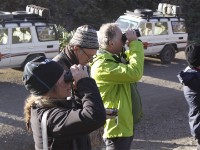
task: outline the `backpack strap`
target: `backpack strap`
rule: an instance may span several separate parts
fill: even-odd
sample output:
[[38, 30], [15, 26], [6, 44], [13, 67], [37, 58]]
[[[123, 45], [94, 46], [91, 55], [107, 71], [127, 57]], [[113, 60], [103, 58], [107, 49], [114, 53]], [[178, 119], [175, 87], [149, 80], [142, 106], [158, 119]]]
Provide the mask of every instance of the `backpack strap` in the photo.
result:
[[41, 126], [42, 132], [43, 146], [43, 150], [48, 150], [48, 142], [47, 127], [47, 117], [49, 110], [45, 111], [42, 117]]
[[[42, 134], [43, 149], [44, 150], [48, 150], [48, 141], [47, 126], [47, 118], [49, 111], [48, 109], [47, 112], [46, 110], [42, 116], [41, 126]], [[75, 139], [73, 141], [73, 146], [74, 150], [78, 150], [77, 143]], [[73, 105], [72, 106], [73, 108]]]

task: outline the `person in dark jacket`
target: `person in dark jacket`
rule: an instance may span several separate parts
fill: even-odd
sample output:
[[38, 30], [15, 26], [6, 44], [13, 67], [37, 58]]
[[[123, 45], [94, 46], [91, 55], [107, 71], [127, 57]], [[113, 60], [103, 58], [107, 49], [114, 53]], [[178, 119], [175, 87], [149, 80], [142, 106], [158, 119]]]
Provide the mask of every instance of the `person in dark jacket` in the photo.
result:
[[[24, 109], [25, 119], [28, 130], [32, 130], [36, 150], [42, 150], [43, 148], [41, 125], [41, 120], [44, 113], [48, 110], [47, 119], [48, 149], [53, 150], [90, 150], [91, 148], [90, 140], [88, 136], [89, 133], [104, 125], [106, 118], [105, 110], [102, 101], [100, 94], [94, 79], [90, 78], [87, 72], [86, 68], [80, 65], [74, 65], [70, 67], [70, 71], [66, 71], [57, 62], [47, 59], [43, 57], [39, 57], [30, 62], [26, 64], [23, 74], [23, 82], [27, 90], [29, 90], [31, 93], [30, 97], [28, 97], [25, 103]], [[74, 80], [73, 85], [79, 93], [79, 97], [76, 97], [72, 99], [67, 99], [65, 98], [71, 96], [72, 86], [72, 79]]]
[[[67, 70], [71, 67], [69, 66], [76, 64], [87, 65], [88, 70], [89, 73], [90, 71], [89, 67], [87, 64], [90, 62], [92, 62], [93, 59], [96, 54], [97, 50], [99, 47], [98, 39], [96, 30], [92, 27], [88, 25], [84, 25], [77, 28], [76, 31], [73, 36], [69, 43], [58, 55], [53, 58], [53, 60], [61, 64], [62, 67], [66, 70]], [[103, 133], [103, 125], [102, 127], [90, 133], [91, 142], [92, 146], [92, 150], [98, 150], [102, 148], [103, 144], [103, 137], [102, 139]], [[78, 95], [78, 93], [76, 90], [75, 95]]]
[[200, 150], [200, 45], [196, 43], [195, 43], [188, 45], [185, 50], [185, 54], [188, 65], [185, 69], [178, 74], [178, 78], [179, 80], [183, 85], [183, 89], [185, 98], [189, 106], [189, 114], [188, 112], [189, 120], [189, 124], [192, 136], [194, 136], [197, 140], [198, 144], [197, 146], [197, 150]]
[[72, 38], [69, 43], [57, 56], [53, 58], [53, 60], [59, 62], [64, 68], [65, 69], [69, 69], [71, 65], [76, 64], [86, 65], [87, 63], [92, 61], [94, 55], [96, 54], [97, 50], [99, 47], [98, 41], [97, 34], [96, 30], [92, 27], [88, 25], [84, 25], [79, 27], [78, 27]]

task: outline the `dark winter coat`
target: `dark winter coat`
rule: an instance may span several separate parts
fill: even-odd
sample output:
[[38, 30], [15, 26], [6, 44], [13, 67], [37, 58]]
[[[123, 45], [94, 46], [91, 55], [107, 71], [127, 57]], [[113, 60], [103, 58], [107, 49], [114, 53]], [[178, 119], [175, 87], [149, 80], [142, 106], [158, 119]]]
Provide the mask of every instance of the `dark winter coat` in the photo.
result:
[[69, 45], [64, 48], [66, 49], [64, 49], [57, 55], [52, 59], [57, 62], [66, 70], [68, 70], [71, 66], [75, 64], [78, 65], [79, 63], [73, 51], [72, 49], [71, 51], [71, 47]]
[[[55, 107], [48, 109], [49, 111], [47, 118], [48, 145], [50, 150], [90, 150], [91, 148], [90, 140], [87, 134], [93, 131], [104, 125], [106, 118], [105, 110], [102, 101], [99, 91], [95, 82], [92, 78], [84, 78], [79, 80], [77, 84], [77, 89], [81, 98], [79, 101], [81, 102], [80, 104], [76, 103], [76, 108], [67, 107], [71, 101], [63, 100], [58, 100], [58, 106], [60, 107]], [[43, 108], [35, 106], [31, 108], [31, 126], [35, 143], [35, 150], [42, 150], [41, 122], [42, 116], [47, 109], [48, 108]]]
[[189, 119], [189, 123], [191, 131], [191, 134], [198, 139], [200, 139], [200, 70], [192, 69], [189, 67], [188, 67], [183, 71], [181, 71], [178, 75], [178, 77], [181, 83], [184, 85], [183, 88], [185, 98], [189, 106], [189, 115], [188, 113]]

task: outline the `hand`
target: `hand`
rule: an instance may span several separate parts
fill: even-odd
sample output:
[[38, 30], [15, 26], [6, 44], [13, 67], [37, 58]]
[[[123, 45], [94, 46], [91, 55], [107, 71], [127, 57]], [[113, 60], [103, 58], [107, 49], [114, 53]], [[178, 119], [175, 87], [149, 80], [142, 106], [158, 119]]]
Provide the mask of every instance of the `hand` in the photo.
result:
[[133, 30], [129, 28], [126, 32], [126, 36], [127, 38], [128, 44], [132, 41], [138, 40], [138, 38], [134, 30]]
[[83, 66], [79, 64], [80, 65], [75, 65], [71, 66], [70, 70], [71, 70], [72, 75], [75, 82], [76, 83], [81, 79], [87, 77], [89, 77], [87, 70], [87, 67], [85, 66]]

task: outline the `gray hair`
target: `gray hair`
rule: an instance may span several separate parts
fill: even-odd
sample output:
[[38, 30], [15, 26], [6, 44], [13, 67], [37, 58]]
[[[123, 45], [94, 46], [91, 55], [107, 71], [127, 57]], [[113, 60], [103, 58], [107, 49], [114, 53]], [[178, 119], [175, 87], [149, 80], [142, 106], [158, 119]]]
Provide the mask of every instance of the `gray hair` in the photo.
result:
[[104, 24], [101, 26], [99, 31], [98, 34], [99, 47], [103, 49], [107, 49], [109, 42], [109, 41], [114, 39], [116, 35], [116, 28], [118, 28], [118, 24], [114, 23], [108, 23]]

